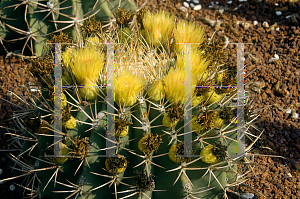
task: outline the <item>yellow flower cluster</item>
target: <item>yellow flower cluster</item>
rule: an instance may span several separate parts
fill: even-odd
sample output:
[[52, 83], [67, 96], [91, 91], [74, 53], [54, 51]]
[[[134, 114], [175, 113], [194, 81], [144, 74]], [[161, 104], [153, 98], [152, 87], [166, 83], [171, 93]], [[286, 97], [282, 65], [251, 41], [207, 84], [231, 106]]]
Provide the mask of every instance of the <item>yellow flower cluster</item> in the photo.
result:
[[126, 108], [127, 107], [131, 106], [137, 101], [138, 93], [143, 89], [144, 83], [145, 83], [143, 78], [139, 77], [128, 70], [125, 70], [121, 72], [122, 73], [118, 76], [119, 77], [114, 79], [115, 88], [116, 102], [121, 104], [123, 107], [124, 103]]
[[145, 30], [146, 34], [146, 38], [148, 42], [153, 44], [154, 46], [158, 46], [167, 42], [174, 26], [174, 16], [169, 17], [169, 13], [164, 14], [164, 11], [160, 11], [155, 14], [152, 14], [152, 13], [148, 11], [145, 15], [143, 19], [143, 23]]
[[[202, 26], [196, 27], [195, 22], [188, 22], [184, 20], [180, 20], [174, 30], [174, 36], [176, 44], [175, 45], [175, 51], [179, 53], [180, 52], [184, 49], [184, 44], [177, 44], [180, 43], [202, 43], [204, 40], [204, 28], [200, 27]], [[192, 49], [194, 49], [199, 45], [192, 45]]]

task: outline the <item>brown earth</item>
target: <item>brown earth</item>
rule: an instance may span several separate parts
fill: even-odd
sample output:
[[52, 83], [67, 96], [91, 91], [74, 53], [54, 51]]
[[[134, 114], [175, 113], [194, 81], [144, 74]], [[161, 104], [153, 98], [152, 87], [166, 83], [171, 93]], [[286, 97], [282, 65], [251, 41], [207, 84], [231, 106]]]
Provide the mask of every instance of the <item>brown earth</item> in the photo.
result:
[[[246, 58], [245, 63], [246, 76], [252, 69], [257, 69], [244, 80], [247, 82], [261, 82], [255, 86], [252, 86], [252, 90], [257, 92], [253, 109], [270, 106], [261, 113], [261, 121], [255, 124], [260, 130], [264, 130], [264, 139], [256, 145], [261, 147], [260, 154], [283, 156], [284, 158], [257, 157], [251, 158], [256, 165], [253, 169], [257, 177], [248, 180], [245, 184], [250, 187], [239, 186], [240, 193], [255, 193], [252, 188], [263, 194], [268, 198], [300, 198], [300, 127], [299, 118], [293, 117], [300, 113], [300, 82], [300, 54], [299, 50], [300, 42], [300, 18], [286, 17], [296, 13], [300, 17], [300, 7], [298, 2], [293, 4], [286, 1], [259, 1], [249, 0], [245, 2], [234, 1], [231, 5], [227, 1], [219, 0], [217, 5], [210, 9], [211, 1], [201, 1], [202, 9], [195, 11], [191, 7], [187, 8], [187, 12], [182, 11], [183, 1], [163, 1], [151, 0], [146, 4], [145, 8], [151, 11], [162, 9], [170, 12], [179, 19], [186, 19], [204, 27], [208, 37], [211, 37], [215, 30], [218, 37], [225, 35], [229, 38], [229, 43], [241, 42], [254, 44], [245, 44], [245, 53], [250, 52], [258, 61], [255, 65], [250, 58]], [[15, 103], [11, 97], [3, 95], [9, 91], [20, 93], [19, 88], [27, 82], [33, 80], [23, 71], [28, 65], [15, 58], [5, 60], [0, 58], [0, 97]], [[6, 127], [9, 123], [8, 119], [12, 110], [19, 109], [2, 100], [0, 106], [0, 125]], [[17, 186], [15, 192], [8, 189], [12, 182], [7, 182], [0, 185], [0, 193], [3, 198], [21, 198], [23, 190]], [[1, 154], [0, 168], [4, 171], [0, 178], [5, 178], [11, 176], [9, 166], [14, 166], [2, 151]], [[0, 128], [0, 149], [13, 148], [8, 146], [6, 141], [12, 137], [3, 134], [6, 130]], [[222, 24], [214, 27], [203, 22], [203, 17], [212, 20], [221, 20]], [[236, 61], [236, 48], [234, 44], [229, 44], [231, 60]], [[241, 24], [237, 26], [237, 21], [248, 22], [250, 26], [248, 29]], [[275, 53], [279, 56], [279, 61], [270, 62], [270, 58], [274, 57]], [[275, 11], [281, 11], [283, 15], [277, 16]], [[263, 26], [264, 21], [268, 22], [269, 28]], [[258, 21], [258, 25], [253, 25], [254, 20]], [[251, 129], [257, 136], [259, 132]], [[223, 14], [221, 6], [225, 8]], [[290, 108], [292, 114], [287, 113]], [[256, 193], [256, 197], [263, 198]], [[240, 5], [236, 11], [233, 9]], [[25, 97], [27, 91], [23, 90]], [[195, 0], [189, 0], [189, 4]], [[16, 183], [21, 181], [16, 179]]]

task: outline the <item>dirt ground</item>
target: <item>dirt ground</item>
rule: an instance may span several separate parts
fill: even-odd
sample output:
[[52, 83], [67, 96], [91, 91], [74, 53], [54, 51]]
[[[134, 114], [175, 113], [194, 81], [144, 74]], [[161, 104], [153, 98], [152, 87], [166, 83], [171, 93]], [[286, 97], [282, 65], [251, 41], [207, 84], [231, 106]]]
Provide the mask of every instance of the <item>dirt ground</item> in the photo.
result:
[[[169, 1], [150, 0], [144, 7], [152, 12], [162, 9], [176, 15], [178, 19], [186, 19], [204, 27], [209, 38], [215, 31], [218, 37], [226, 36], [230, 43], [244, 42], [253, 44], [245, 44], [245, 54], [250, 55], [245, 59], [246, 83], [259, 82], [254, 84], [250, 84], [253, 91], [257, 93], [253, 109], [266, 107], [260, 117], [260, 121], [255, 124], [260, 130], [264, 130], [264, 137], [258, 144], [261, 148], [259, 154], [283, 156], [285, 158], [257, 157], [251, 158], [256, 165], [252, 167], [256, 176], [244, 183], [248, 186], [239, 186], [240, 193], [254, 193], [256, 198], [264, 198], [252, 190], [254, 189], [269, 198], [290, 198], [295, 199], [300, 197], [300, 125], [299, 121], [300, 107], [300, 54], [299, 50], [300, 42], [300, 3], [296, 1], [289, 1], [294, 3], [280, 0], [266, 1], [255, 0], [233, 1], [209, 1], [188, 0], [184, 1]], [[13, 100], [9, 96], [5, 96], [9, 90], [18, 93], [21, 85], [34, 80], [26, 74], [24, 70], [28, 65], [15, 58], [5, 60], [0, 58], [0, 97], [9, 101]], [[12, 181], [0, 185], [0, 194], [6, 198], [21, 198], [23, 190], [16, 185], [13, 192], [10, 188]], [[11, 111], [19, 108], [11, 106], [9, 102], [2, 100], [0, 104], [0, 125], [6, 127], [9, 123], [8, 119]], [[0, 151], [0, 167], [3, 171], [0, 178], [9, 177], [12, 163], [4, 153]], [[4, 136], [4, 130], [0, 128], [0, 149], [5, 150], [9, 148], [7, 140], [11, 138], [8, 135]], [[236, 61], [236, 44], [229, 44], [231, 59]], [[193, 6], [201, 4], [201, 10], [194, 10]], [[258, 135], [258, 131], [251, 129], [251, 131]], [[272, 59], [278, 55], [279, 59]], [[23, 90], [25, 97], [27, 91]], [[16, 180], [16, 184], [22, 180]], [[249, 74], [254, 69], [256, 70]]]

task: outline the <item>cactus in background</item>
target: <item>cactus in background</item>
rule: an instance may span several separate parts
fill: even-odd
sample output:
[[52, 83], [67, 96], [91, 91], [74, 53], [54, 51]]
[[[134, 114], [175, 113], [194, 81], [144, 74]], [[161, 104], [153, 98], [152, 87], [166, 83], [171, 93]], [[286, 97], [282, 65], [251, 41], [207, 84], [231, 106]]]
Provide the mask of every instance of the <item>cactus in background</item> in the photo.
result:
[[[80, 27], [88, 18], [94, 16], [103, 23], [105, 24], [109, 22], [114, 18], [113, 13], [116, 12], [118, 7], [135, 11], [137, 8], [133, 1], [129, 0], [91, 0], [87, 1], [73, 0], [55, 0], [41, 1], [29, 0], [25, 1], [11, 0], [2, 0], [0, 4], [1, 8], [0, 13], [1, 26], [0, 27], [0, 32], [1, 44], [4, 40], [8, 45], [3, 46], [7, 53], [11, 52], [16, 54], [17, 50], [21, 50], [21, 55], [24, 55], [25, 49], [29, 50], [27, 55], [40, 56], [48, 53], [49, 45], [46, 44], [46, 40], [50, 38], [50, 34], [56, 33], [62, 31], [68, 32], [74, 39], [74, 43], [80, 43], [81, 38]], [[12, 42], [15, 45], [11, 45]]]
[[[203, 34], [203, 30], [186, 21], [181, 21], [174, 26], [170, 25], [175, 35], [164, 30], [157, 34], [158, 29], [162, 28], [148, 12], [141, 20], [144, 10], [140, 10], [130, 26], [127, 19], [132, 17], [132, 13], [119, 11], [115, 22], [108, 30], [100, 28], [98, 21], [90, 19], [78, 29], [83, 42], [76, 46], [65, 47], [62, 53], [63, 73], [62, 80], [64, 84], [94, 86], [81, 88], [77, 87], [64, 88], [62, 96], [62, 133], [54, 129], [53, 65], [49, 67], [46, 60], [36, 59], [30, 71], [37, 76], [43, 87], [37, 100], [23, 101], [29, 107], [24, 113], [14, 113], [16, 132], [9, 128], [8, 133], [20, 140], [22, 151], [17, 157], [11, 155], [11, 159], [23, 170], [21, 176], [26, 176], [31, 179], [24, 186], [32, 197], [39, 194], [47, 198], [176, 198], [204, 198], [208, 199], [227, 198], [227, 192], [235, 192], [234, 187], [244, 182], [246, 178], [245, 174], [251, 171], [251, 162], [248, 157], [251, 153], [252, 146], [261, 136], [263, 131], [245, 148], [245, 155], [235, 157], [236, 151], [243, 150], [242, 144], [236, 135], [237, 128], [236, 123], [237, 118], [234, 103], [237, 93], [237, 89], [226, 86], [216, 88], [203, 86], [219, 84], [236, 85], [235, 65], [226, 61], [223, 41], [212, 37], [209, 43], [203, 35], [195, 35], [189, 36], [187, 31], [180, 37], [179, 31], [187, 29], [199, 31]], [[177, 47], [171, 41], [173, 36], [177, 40], [183, 42], [198, 41], [203, 42], [191, 50], [191, 84], [192, 98], [185, 103], [185, 58], [182, 49]], [[250, 99], [254, 97], [246, 91], [245, 127], [248, 135], [253, 135], [247, 128], [253, 125], [253, 118], [258, 117], [258, 113], [252, 110]], [[114, 67], [114, 81], [115, 93], [113, 105], [107, 101], [107, 89], [101, 85], [108, 85], [108, 69]], [[62, 135], [62, 157], [48, 157], [54, 150], [53, 144], [54, 132]], [[114, 65], [109, 65], [108, 47], [100, 43], [111, 41], [117, 43], [125, 34], [128, 38], [121, 44], [114, 44]], [[187, 103], [192, 104], [192, 129], [188, 132], [184, 132], [184, 119]], [[184, 137], [188, 134], [192, 135], [191, 156], [185, 156], [185, 147]], [[167, 14], [159, 11], [159, 20], [166, 21], [174, 19]], [[114, 120], [114, 131], [106, 128], [109, 117]], [[248, 170], [241, 173], [238, 169], [239, 164], [249, 165]], [[3, 183], [19, 176], [8, 179], [2, 179]], [[47, 60], [54, 61], [50, 54]], [[108, 111], [108, 107], [112, 107], [113, 113]], [[109, 135], [114, 135], [115, 139], [111, 140]], [[196, 88], [192, 85], [204, 85]], [[124, 27], [129, 29], [119, 32]], [[52, 40], [60, 39], [52, 36]], [[30, 116], [28, 120], [23, 116]], [[107, 143], [114, 143], [108, 147]], [[112, 154], [105, 156], [112, 150]], [[98, 57], [93, 54], [98, 53]]]

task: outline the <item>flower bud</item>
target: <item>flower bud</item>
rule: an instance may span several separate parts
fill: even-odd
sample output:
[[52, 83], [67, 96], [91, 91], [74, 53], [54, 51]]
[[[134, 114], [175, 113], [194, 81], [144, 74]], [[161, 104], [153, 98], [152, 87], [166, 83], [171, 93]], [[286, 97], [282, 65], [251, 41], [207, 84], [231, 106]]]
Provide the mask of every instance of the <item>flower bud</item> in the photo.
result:
[[115, 136], [120, 137], [125, 137], [128, 133], [129, 128], [127, 125], [125, 128], [120, 131], [117, 131], [115, 135]]
[[118, 155], [118, 157], [108, 157], [105, 162], [105, 166], [108, 171], [109, 172], [113, 174], [118, 174], [123, 173], [126, 169], [127, 165], [127, 161], [125, 157], [121, 155]]
[[97, 96], [97, 92], [98, 94], [99, 90], [97, 86], [98, 85], [89, 84], [83, 85], [86, 87], [80, 88], [79, 87], [79, 92], [81, 97], [86, 101], [90, 101], [95, 99]]
[[180, 163], [181, 161], [180, 157], [175, 157], [179, 155], [177, 152], [178, 151], [177, 146], [178, 145], [172, 145], [169, 150], [169, 154], [168, 155], [170, 160], [176, 163]]
[[[208, 67], [210, 63], [210, 61], [208, 61], [202, 56], [201, 51], [197, 49], [193, 49], [191, 52], [191, 61], [192, 71], [192, 75], [195, 79], [199, 80], [203, 72], [204, 73]], [[179, 55], [178, 57], [177, 55], [176, 66], [177, 66], [182, 69], [186, 68], [185, 67], [185, 56], [181, 55]], [[204, 81], [204, 78], [203, 79]]]
[[62, 107], [62, 109], [66, 107], [67, 105], [67, 99], [65, 94], [63, 93], [61, 93]]
[[[168, 73], [164, 78], [165, 87], [165, 91], [167, 100], [169, 100], [170, 103], [176, 102], [175, 103], [183, 104], [185, 100], [185, 86], [184, 81], [185, 83], [185, 70], [180, 68], [179, 67], [174, 70], [174, 69], [172, 66]], [[192, 76], [191, 79], [191, 93], [194, 93], [195, 87], [192, 87], [192, 85], [196, 85], [196, 81], [195, 77]]]
[[[56, 157], [55, 159], [58, 164], [60, 164], [66, 162], [68, 159], [68, 157]], [[62, 155], [68, 155], [69, 154], [69, 150], [65, 144], [61, 143], [62, 147]]]
[[205, 147], [201, 150], [200, 155], [201, 157], [204, 156], [201, 160], [206, 163], [211, 164], [215, 163], [219, 160], [217, 158], [213, 153], [213, 146], [211, 145], [209, 145]]

